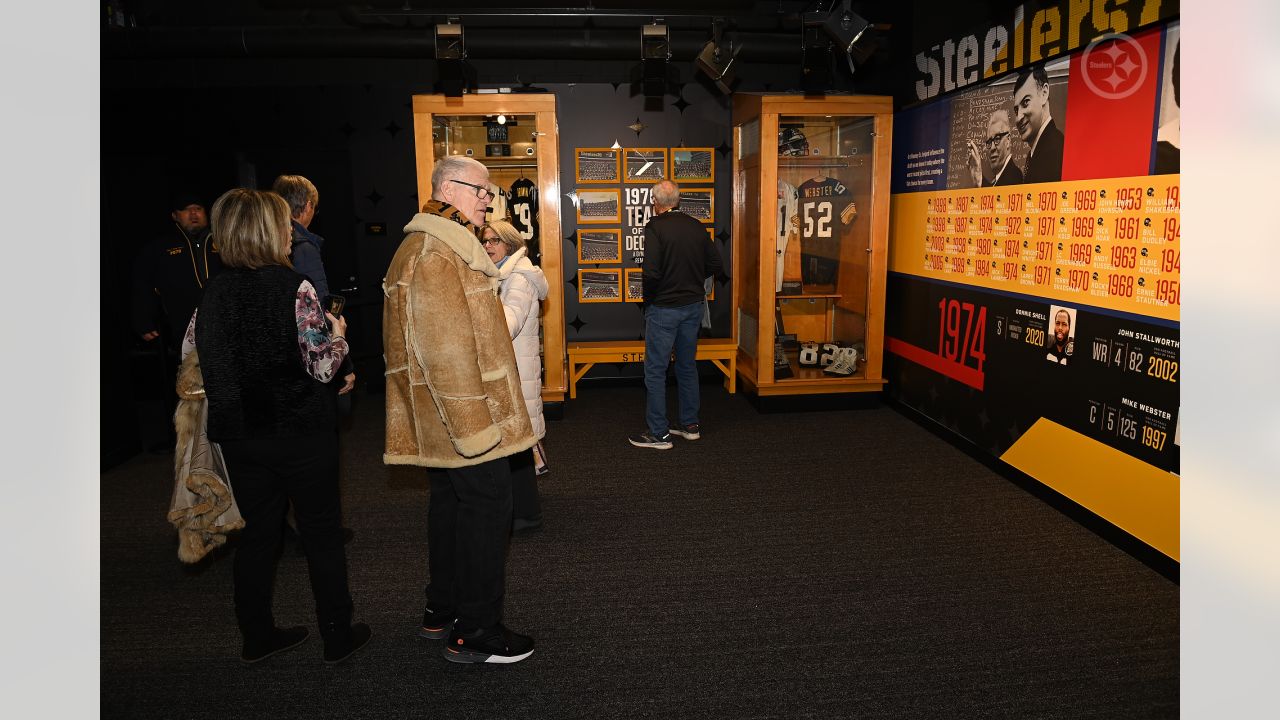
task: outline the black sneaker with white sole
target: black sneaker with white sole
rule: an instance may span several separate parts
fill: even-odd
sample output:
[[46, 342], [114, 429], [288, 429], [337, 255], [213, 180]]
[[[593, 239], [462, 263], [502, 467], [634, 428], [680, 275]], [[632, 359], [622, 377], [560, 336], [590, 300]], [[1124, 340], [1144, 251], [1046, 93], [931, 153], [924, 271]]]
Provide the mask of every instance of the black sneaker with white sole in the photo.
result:
[[655, 437], [651, 432], [644, 432], [637, 435], [632, 435], [628, 439], [633, 446], [645, 448], [662, 449], [669, 449], [673, 447], [670, 433], [664, 434], [661, 438]]
[[485, 663], [507, 664], [519, 662], [529, 657], [534, 651], [534, 639], [514, 632], [499, 624], [493, 627], [463, 633], [456, 630], [450, 633], [442, 654], [447, 661], [464, 664]]
[[687, 425], [674, 424], [669, 427], [669, 432], [688, 440], [696, 440], [700, 438], [700, 424], [696, 423], [692, 423]]

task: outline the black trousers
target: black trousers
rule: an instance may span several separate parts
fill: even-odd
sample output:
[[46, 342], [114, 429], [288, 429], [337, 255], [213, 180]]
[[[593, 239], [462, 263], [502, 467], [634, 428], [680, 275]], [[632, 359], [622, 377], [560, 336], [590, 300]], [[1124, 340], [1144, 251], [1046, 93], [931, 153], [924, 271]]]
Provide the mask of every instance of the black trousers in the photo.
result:
[[291, 501], [305, 550], [318, 622], [323, 633], [331, 623], [345, 629], [351, 618], [353, 605], [349, 589], [345, 553], [340, 523], [339, 474], [336, 432], [302, 436], [262, 438], [221, 443], [236, 501], [246, 524], [239, 541], [233, 565], [235, 607], [238, 624], [245, 637], [261, 637], [273, 629], [272, 596], [285, 513]]
[[491, 627], [501, 622], [505, 585], [505, 561], [512, 516], [511, 473], [509, 459], [502, 457], [469, 467], [428, 470], [431, 491], [428, 518], [430, 581], [426, 588], [427, 604], [443, 611], [452, 609], [457, 619], [455, 628], [461, 632]]
[[533, 450], [529, 449], [516, 454], [510, 457], [512, 477], [513, 517], [517, 519], [533, 520], [539, 518], [541, 514], [534, 460]]

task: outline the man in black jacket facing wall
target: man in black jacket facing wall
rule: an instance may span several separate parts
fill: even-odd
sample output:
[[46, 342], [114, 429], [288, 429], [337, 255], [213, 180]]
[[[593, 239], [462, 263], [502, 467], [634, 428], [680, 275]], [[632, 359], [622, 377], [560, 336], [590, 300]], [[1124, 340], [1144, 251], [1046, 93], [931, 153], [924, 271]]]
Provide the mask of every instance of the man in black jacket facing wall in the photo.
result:
[[[707, 277], [723, 275], [722, 261], [703, 224], [677, 209], [680, 198], [679, 185], [664, 179], [654, 185], [651, 192], [655, 215], [645, 226], [645, 260], [643, 266], [643, 296], [647, 306], [645, 312], [645, 355], [644, 364], [647, 401], [646, 417], [647, 431], [628, 438], [633, 446], [660, 449], [671, 449], [671, 433], [693, 441], [700, 437], [699, 413], [700, 401], [696, 363], [697, 338], [705, 296], [704, 282]], [[666, 371], [674, 349], [680, 423], [668, 425], [666, 409]]]

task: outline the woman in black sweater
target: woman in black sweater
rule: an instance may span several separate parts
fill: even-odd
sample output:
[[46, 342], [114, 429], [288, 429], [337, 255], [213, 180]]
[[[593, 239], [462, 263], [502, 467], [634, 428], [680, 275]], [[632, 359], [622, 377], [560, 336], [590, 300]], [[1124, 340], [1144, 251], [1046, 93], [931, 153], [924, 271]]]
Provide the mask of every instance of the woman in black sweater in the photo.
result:
[[208, 403], [208, 438], [221, 445], [237, 504], [245, 521], [233, 565], [235, 611], [244, 642], [242, 660], [250, 664], [304, 643], [310, 633], [305, 626], [277, 628], [272, 612], [272, 587], [286, 509], [292, 501], [307, 560], [326, 663], [342, 662], [368, 641], [372, 632], [364, 623], [354, 625], [340, 521], [336, 420], [332, 381], [349, 350], [345, 339], [346, 321], [323, 311], [312, 284], [290, 266], [290, 218], [287, 203], [275, 193], [240, 188], [227, 191], [213, 206], [212, 225], [225, 270], [210, 282], [187, 330], [183, 354], [197, 349]]

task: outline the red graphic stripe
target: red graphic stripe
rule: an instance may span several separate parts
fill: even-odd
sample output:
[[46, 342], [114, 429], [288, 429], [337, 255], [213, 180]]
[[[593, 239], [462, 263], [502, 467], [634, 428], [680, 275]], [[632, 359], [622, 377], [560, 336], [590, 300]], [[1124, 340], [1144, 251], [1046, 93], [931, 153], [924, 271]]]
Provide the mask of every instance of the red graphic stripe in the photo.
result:
[[984, 389], [985, 376], [983, 372], [955, 361], [949, 360], [933, 352], [928, 351], [896, 338], [888, 337], [886, 345], [887, 350], [903, 358], [981, 391]]

